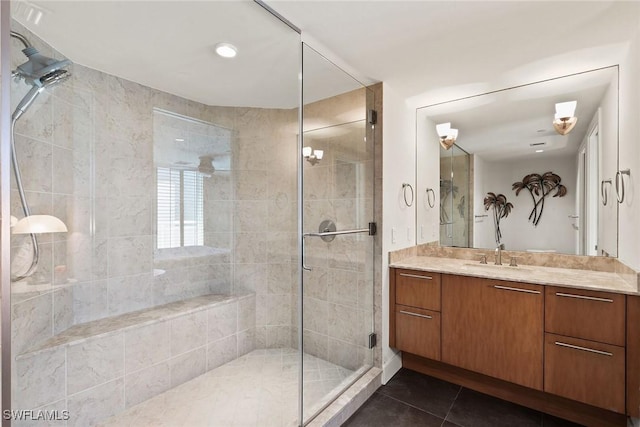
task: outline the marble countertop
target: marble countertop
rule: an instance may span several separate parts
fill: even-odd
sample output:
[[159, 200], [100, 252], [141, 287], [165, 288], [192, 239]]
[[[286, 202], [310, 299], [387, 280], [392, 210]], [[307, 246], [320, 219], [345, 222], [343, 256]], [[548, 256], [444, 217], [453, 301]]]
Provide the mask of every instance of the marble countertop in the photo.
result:
[[490, 261], [486, 264], [481, 264], [477, 261], [465, 259], [421, 256], [415, 256], [391, 263], [390, 267], [452, 274], [500, 280], [504, 280], [581, 289], [603, 291], [633, 295], [640, 295], [637, 284], [633, 284], [626, 280], [616, 273], [586, 270], [528, 265], [520, 265], [516, 267], [511, 267], [506, 263], [500, 266], [494, 264]]

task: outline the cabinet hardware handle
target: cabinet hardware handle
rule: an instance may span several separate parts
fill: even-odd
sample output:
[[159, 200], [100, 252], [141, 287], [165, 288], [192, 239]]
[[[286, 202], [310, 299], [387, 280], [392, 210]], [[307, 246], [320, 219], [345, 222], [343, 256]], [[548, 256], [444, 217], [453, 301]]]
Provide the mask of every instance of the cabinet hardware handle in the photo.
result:
[[414, 278], [422, 279], [427, 280], [432, 280], [432, 276], [428, 276], [414, 275], [412, 274], [400, 273], [400, 276]]
[[573, 345], [561, 342], [555, 341], [555, 345], [568, 348], [584, 351], [590, 352], [602, 355], [609, 356], [613, 356], [613, 353], [588, 348], [580, 346]]
[[432, 316], [415, 313], [402, 310], [398, 311], [402, 314], [410, 315], [412, 316], [424, 318], [428, 319], [432, 319]]
[[514, 291], [527, 293], [536, 294], [540, 294], [541, 292], [539, 291], [526, 289], [510, 287], [498, 285], [494, 285], [494, 288], [502, 290]]
[[613, 303], [613, 299], [603, 298], [593, 297], [581, 295], [571, 294], [556, 292], [556, 296], [572, 298], [589, 300], [602, 302]]

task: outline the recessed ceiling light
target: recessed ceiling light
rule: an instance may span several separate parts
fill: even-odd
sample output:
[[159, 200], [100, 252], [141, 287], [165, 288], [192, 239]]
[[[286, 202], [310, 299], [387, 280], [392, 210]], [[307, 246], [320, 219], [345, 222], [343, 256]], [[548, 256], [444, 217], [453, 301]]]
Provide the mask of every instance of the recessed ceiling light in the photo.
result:
[[225, 58], [232, 58], [236, 56], [237, 54], [237, 49], [234, 45], [224, 42], [226, 43], [219, 43], [215, 46], [215, 50], [218, 55]]
[[178, 142], [183, 142], [186, 141], [182, 138], [175, 138], [175, 141]]
[[536, 153], [541, 153], [545, 151], [541, 149], [540, 149], [539, 150], [535, 150]]

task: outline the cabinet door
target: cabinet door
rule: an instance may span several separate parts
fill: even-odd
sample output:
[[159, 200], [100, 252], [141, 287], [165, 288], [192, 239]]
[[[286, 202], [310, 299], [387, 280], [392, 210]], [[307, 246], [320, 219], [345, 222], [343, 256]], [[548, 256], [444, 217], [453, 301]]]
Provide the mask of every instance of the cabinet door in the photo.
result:
[[425, 309], [429, 310], [440, 311], [440, 282], [441, 274], [414, 270], [396, 270], [396, 303], [403, 305]]
[[450, 275], [442, 275], [442, 361], [446, 363], [535, 389], [542, 390], [543, 384], [543, 286]]
[[625, 346], [625, 295], [575, 289], [554, 287], [548, 286], [546, 290], [545, 331], [561, 335], [574, 337], [621, 346]]
[[545, 334], [545, 372], [544, 391], [623, 414], [625, 410], [625, 351], [623, 347], [551, 334]]
[[440, 360], [440, 334], [441, 324], [440, 313], [400, 305], [396, 305], [395, 320], [396, 318], [396, 347], [400, 350], [434, 360]]

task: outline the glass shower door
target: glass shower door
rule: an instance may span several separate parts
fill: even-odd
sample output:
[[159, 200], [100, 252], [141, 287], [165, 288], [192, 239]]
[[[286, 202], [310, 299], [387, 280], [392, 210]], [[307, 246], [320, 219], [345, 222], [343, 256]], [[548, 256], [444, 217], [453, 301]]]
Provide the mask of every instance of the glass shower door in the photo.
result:
[[[307, 422], [334, 399], [372, 365], [372, 351], [369, 347], [369, 336], [373, 330], [373, 238], [370, 234], [370, 225], [373, 221], [374, 145], [372, 127], [368, 115], [367, 103], [372, 101], [372, 95], [368, 90], [311, 49], [306, 46], [303, 53], [305, 67], [303, 135], [303, 229], [304, 263], [302, 294], [303, 402], [303, 422]], [[314, 85], [321, 76], [332, 80], [335, 91], [321, 94], [313, 92]]]

